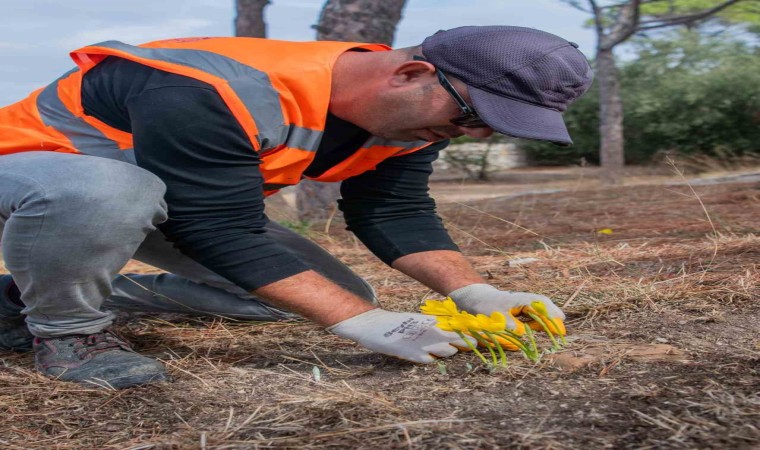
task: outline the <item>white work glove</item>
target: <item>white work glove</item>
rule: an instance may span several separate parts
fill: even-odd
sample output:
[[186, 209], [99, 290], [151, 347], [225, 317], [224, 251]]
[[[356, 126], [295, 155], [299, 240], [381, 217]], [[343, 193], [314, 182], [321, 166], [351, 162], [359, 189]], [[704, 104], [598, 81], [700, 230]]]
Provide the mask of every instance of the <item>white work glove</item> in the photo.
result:
[[[542, 295], [524, 292], [502, 291], [488, 284], [474, 284], [452, 291], [449, 296], [459, 308], [472, 314], [482, 314], [489, 315], [496, 311], [502, 313], [507, 319], [506, 327], [511, 330], [522, 334], [522, 324], [516, 317], [523, 312], [523, 307], [530, 307], [532, 302], [540, 302], [545, 308], [547, 317], [554, 323], [558, 318], [557, 330], [551, 330], [564, 335], [564, 326], [565, 314], [547, 297]], [[532, 329], [541, 329], [536, 324], [530, 323]]]
[[[458, 350], [468, 348], [468, 344], [455, 333], [442, 330], [436, 327], [436, 317], [415, 313], [401, 313], [388, 311], [378, 308], [363, 313], [340, 322], [326, 329], [341, 337], [355, 341], [366, 348], [374, 351], [418, 363], [431, 363], [438, 357], [447, 357], [456, 354]], [[471, 344], [476, 345], [475, 339], [470, 339]]]

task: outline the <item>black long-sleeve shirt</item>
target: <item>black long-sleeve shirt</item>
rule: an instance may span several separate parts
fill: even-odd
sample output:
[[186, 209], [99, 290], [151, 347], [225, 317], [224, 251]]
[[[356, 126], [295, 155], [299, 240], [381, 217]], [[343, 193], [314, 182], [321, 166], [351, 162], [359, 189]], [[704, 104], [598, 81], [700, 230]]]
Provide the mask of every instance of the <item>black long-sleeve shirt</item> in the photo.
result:
[[[120, 58], [110, 57], [88, 72], [82, 82], [82, 104], [86, 113], [119, 130], [132, 133], [137, 164], [161, 178], [167, 187], [166, 199], [169, 209], [169, 219], [158, 227], [182, 252], [245, 289], [252, 290], [309, 269], [307, 265], [284, 247], [268, 237], [264, 227], [268, 220], [264, 212], [263, 177], [259, 169], [261, 161], [244, 131], [213, 87], [201, 81], [152, 68]], [[368, 248], [387, 264], [404, 255], [429, 250], [457, 250], [435, 212], [435, 204], [428, 194], [428, 180], [433, 162], [447, 141], [410, 154], [385, 160], [376, 169], [343, 181], [339, 204], [348, 226]], [[317, 176], [349, 156], [369, 135], [366, 131], [330, 115], [316, 157], [305, 173], [310, 176]]]

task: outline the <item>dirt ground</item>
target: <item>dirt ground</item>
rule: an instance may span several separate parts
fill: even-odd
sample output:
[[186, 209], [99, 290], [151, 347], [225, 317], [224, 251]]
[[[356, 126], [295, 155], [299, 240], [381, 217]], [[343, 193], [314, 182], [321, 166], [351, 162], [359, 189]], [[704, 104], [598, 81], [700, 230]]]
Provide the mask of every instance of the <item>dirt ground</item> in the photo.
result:
[[[437, 365], [416, 365], [367, 351], [305, 322], [259, 324], [216, 319], [148, 317], [122, 321], [118, 328], [141, 352], [165, 360], [174, 382], [120, 391], [94, 389], [47, 379], [34, 373], [31, 354], [0, 354], [0, 449], [242, 449], [275, 448], [532, 449], [668, 449], [673, 448], [760, 449], [760, 183], [744, 177], [686, 186], [677, 178], [658, 177], [608, 189], [579, 179], [527, 185], [509, 182], [486, 185], [447, 183], [433, 185], [445, 223], [465, 254], [494, 285], [507, 289], [537, 292], [554, 298], [568, 314], [569, 346], [533, 364], [514, 353], [506, 370], [488, 373], [471, 353], [461, 353]], [[326, 232], [313, 232], [313, 237], [375, 286], [385, 307], [395, 310], [417, 310], [423, 299], [439, 297], [380, 263], [347, 233], [336, 218]], [[154, 269], [132, 262], [129, 271]]]

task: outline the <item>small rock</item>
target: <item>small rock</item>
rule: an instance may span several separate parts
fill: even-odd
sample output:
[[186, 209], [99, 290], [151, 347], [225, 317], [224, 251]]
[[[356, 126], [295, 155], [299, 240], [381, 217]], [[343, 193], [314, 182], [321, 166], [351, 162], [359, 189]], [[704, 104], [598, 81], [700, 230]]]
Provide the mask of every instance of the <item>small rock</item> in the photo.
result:
[[529, 257], [527, 258], [519, 258], [513, 259], [508, 261], [509, 267], [513, 267], [526, 264], [529, 264], [536, 261], [540, 261], [540, 259], [536, 258]]

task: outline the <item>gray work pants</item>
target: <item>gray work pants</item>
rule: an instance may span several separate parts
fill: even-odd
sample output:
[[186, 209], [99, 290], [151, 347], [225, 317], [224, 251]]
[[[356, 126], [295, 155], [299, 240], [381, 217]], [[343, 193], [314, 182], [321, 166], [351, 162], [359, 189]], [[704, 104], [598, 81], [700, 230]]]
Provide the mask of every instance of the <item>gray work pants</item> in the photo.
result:
[[[114, 318], [109, 309], [151, 312], [165, 312], [220, 316], [252, 320], [274, 320], [297, 317], [291, 313], [273, 308], [219, 275], [180, 253], [155, 227], [166, 219], [165, 186], [157, 176], [132, 164], [98, 157], [51, 152], [23, 152], [0, 157], [0, 242], [6, 266], [21, 291], [29, 328], [33, 335], [45, 337], [95, 333], [110, 325]], [[266, 230], [269, 236], [287, 247], [318, 272], [368, 301], [376, 303], [374, 291], [365, 281], [316, 244], [271, 221]], [[131, 257], [169, 272], [161, 275], [117, 274]]]

